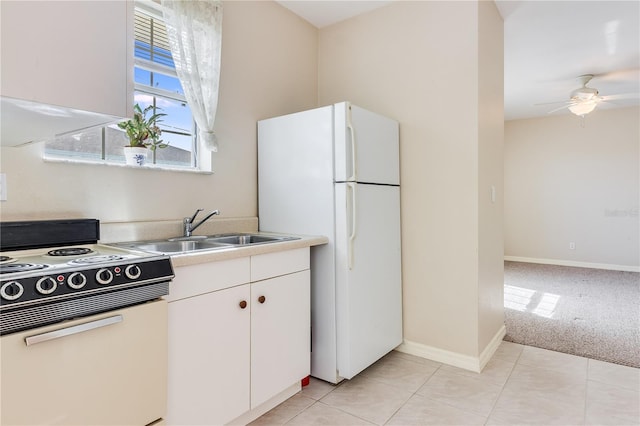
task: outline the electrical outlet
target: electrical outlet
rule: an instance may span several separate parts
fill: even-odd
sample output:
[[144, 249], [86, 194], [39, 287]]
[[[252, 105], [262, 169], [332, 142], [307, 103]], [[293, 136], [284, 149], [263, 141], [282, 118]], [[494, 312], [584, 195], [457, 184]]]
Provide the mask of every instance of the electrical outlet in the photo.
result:
[[7, 199], [7, 191], [6, 178], [6, 174], [4, 173], [0, 173], [0, 201], [6, 201]]
[[576, 248], [575, 242], [569, 242], [569, 249], [571, 250], [575, 250]]

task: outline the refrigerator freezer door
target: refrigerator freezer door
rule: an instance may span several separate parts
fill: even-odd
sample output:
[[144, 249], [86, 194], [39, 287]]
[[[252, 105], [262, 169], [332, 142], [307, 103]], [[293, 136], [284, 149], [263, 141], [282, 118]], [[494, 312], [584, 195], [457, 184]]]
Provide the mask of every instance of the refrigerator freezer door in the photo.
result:
[[402, 309], [400, 223], [400, 188], [395, 186], [343, 183], [337, 183], [336, 188], [336, 289], [337, 353], [338, 374], [343, 377], [350, 379], [400, 344], [402, 340]]
[[361, 108], [346, 102], [334, 105], [335, 133], [335, 182], [351, 181], [399, 185], [399, 125], [396, 121]]
[[261, 231], [321, 235], [332, 235], [334, 230], [333, 217], [333, 129], [332, 125], [333, 107], [329, 106], [258, 122], [258, 173], [259, 219]]

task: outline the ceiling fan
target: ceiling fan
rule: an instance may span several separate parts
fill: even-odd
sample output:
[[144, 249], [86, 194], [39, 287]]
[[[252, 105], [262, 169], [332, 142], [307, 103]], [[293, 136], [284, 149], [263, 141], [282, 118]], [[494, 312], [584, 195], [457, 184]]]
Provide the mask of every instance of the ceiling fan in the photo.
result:
[[[594, 78], [594, 74], [586, 74], [578, 77], [578, 80], [583, 87], [573, 90], [570, 94], [569, 100], [562, 102], [564, 105], [547, 112], [552, 113], [566, 108], [574, 114], [583, 117], [593, 111], [599, 103], [619, 99], [624, 99], [637, 97], [639, 95], [631, 94], [626, 94], [602, 96], [600, 95], [598, 90], [591, 87], [587, 87], [587, 84]], [[550, 104], [556, 104], [559, 102], [554, 102]], [[546, 104], [537, 104], [541, 106]]]

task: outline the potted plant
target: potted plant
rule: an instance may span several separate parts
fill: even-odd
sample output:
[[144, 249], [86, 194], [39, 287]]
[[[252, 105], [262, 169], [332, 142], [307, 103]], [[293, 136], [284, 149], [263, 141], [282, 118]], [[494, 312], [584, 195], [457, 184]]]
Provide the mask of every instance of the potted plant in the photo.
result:
[[154, 151], [158, 148], [164, 148], [168, 146], [168, 143], [163, 142], [160, 138], [162, 132], [158, 125], [161, 121], [161, 117], [167, 115], [162, 113], [156, 113], [147, 118], [147, 114], [154, 109], [153, 105], [149, 105], [143, 111], [137, 103], [134, 107], [134, 115], [133, 119], [118, 123], [118, 127], [126, 131], [129, 141], [129, 145], [124, 148], [126, 164], [131, 165], [145, 165], [148, 150]]

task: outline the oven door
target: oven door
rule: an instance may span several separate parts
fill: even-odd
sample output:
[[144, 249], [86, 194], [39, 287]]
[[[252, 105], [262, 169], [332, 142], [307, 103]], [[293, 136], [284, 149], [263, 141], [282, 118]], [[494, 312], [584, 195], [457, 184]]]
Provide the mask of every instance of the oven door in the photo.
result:
[[163, 417], [166, 409], [167, 357], [167, 303], [163, 299], [148, 303], [1, 337], [0, 343], [1, 425], [146, 425]]

